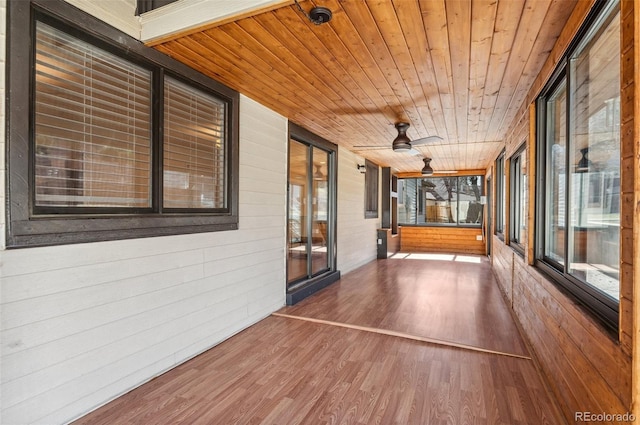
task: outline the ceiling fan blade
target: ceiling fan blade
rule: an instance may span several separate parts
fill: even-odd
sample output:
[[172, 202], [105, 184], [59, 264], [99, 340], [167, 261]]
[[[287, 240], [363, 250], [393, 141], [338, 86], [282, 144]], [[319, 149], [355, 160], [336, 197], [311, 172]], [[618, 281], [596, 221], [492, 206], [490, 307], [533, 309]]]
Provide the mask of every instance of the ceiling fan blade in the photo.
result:
[[431, 143], [440, 141], [444, 140], [441, 137], [437, 136], [429, 136], [427, 137], [418, 139], [411, 141], [411, 145], [419, 145]]

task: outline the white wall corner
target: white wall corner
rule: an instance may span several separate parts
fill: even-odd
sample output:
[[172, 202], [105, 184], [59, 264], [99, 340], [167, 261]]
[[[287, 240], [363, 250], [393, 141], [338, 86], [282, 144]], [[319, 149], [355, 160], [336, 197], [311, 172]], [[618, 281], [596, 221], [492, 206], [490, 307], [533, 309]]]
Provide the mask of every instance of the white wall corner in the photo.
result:
[[136, 0], [104, 0], [100, 1], [92, 0], [64, 0], [68, 3], [101, 20], [123, 32], [139, 40], [141, 39], [141, 18], [135, 15], [136, 7]]
[[228, 0], [224, 1], [200, 0], [177, 0], [179, 1], [141, 15], [141, 40], [147, 42], [181, 32], [219, 22], [229, 21], [236, 17], [245, 17], [284, 5], [293, 2], [284, 0]]

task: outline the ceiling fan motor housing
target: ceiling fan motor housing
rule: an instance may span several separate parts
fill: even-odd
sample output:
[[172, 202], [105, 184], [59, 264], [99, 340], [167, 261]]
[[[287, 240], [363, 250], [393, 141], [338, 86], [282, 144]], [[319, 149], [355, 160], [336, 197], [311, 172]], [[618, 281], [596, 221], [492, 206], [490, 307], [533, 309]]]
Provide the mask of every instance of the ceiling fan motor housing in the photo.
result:
[[434, 171], [432, 167], [430, 166], [431, 158], [424, 158], [423, 161], [425, 165], [421, 171], [421, 174], [424, 175], [433, 175]]
[[394, 140], [392, 144], [392, 149], [395, 151], [407, 151], [411, 150], [411, 142], [406, 133], [409, 127], [409, 124], [404, 122], [399, 122], [394, 125], [398, 131], [398, 136]]

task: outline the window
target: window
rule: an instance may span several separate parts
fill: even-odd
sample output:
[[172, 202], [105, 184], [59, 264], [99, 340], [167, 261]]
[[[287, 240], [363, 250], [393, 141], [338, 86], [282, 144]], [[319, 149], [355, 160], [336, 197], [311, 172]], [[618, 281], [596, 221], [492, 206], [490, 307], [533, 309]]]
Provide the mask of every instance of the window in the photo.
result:
[[399, 203], [398, 207], [399, 225], [445, 225], [479, 227], [483, 220], [483, 206], [481, 202], [483, 183], [483, 176], [452, 176], [454, 177], [424, 178], [408, 178], [399, 180]]
[[524, 254], [525, 246], [527, 238], [527, 224], [526, 220], [527, 214], [527, 170], [526, 172], [527, 163], [525, 153], [525, 147], [523, 146], [511, 157], [510, 166], [510, 214], [509, 237], [509, 244], [521, 254]]
[[495, 165], [496, 203], [495, 228], [494, 233], [501, 238], [500, 239], [504, 240], [504, 229], [506, 214], [506, 185], [505, 162], [505, 155], [503, 151], [497, 159]]
[[170, 77], [166, 77], [164, 88], [164, 123], [163, 164], [163, 204], [165, 208], [175, 208], [224, 209], [226, 205], [225, 186], [225, 153], [224, 144], [226, 103], [204, 92]]
[[366, 171], [365, 176], [365, 218], [378, 218], [378, 171], [379, 169], [377, 165], [365, 159], [365, 167]]
[[8, 2], [10, 40], [8, 68], [9, 117], [9, 223], [7, 237], [7, 247], [57, 244], [237, 229], [237, 122], [239, 94], [149, 48], [63, 2]]
[[152, 72], [38, 20], [35, 31], [35, 70], [34, 129], [33, 136], [35, 144], [35, 213], [40, 214], [76, 210], [80, 208], [152, 208], [151, 187], [151, 106]]
[[619, 6], [615, 1], [601, 5], [581, 33], [554, 76], [543, 91], [538, 101], [539, 141], [537, 154], [539, 167], [537, 187], [541, 189], [537, 195], [537, 264], [612, 328], [618, 328], [619, 281], [620, 211], [620, 31]]

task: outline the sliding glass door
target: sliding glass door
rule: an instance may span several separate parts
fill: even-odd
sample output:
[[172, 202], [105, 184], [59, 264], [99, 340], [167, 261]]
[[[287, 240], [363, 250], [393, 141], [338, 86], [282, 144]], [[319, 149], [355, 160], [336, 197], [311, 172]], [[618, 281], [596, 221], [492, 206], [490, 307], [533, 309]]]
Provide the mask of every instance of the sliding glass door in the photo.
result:
[[289, 174], [288, 229], [287, 282], [289, 288], [299, 285], [312, 278], [332, 269], [334, 214], [335, 209], [331, 205], [335, 201], [331, 195], [331, 175], [335, 170], [331, 162], [332, 152], [292, 138], [289, 142]]

